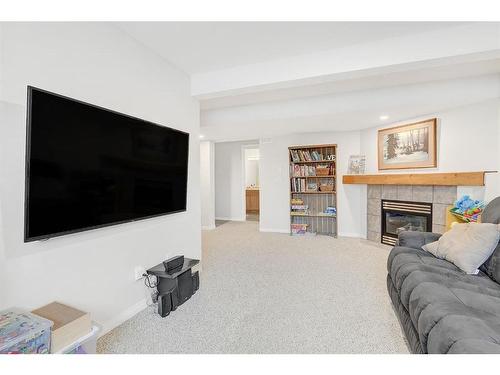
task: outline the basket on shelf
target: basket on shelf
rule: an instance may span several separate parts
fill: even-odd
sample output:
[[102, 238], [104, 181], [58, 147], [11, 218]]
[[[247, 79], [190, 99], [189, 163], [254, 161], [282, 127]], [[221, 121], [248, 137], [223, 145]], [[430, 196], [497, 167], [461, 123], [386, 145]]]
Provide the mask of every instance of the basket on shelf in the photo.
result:
[[319, 176], [328, 176], [330, 173], [330, 168], [328, 167], [319, 167], [319, 165], [316, 169], [316, 175]]
[[332, 191], [334, 190], [334, 186], [331, 184], [323, 184], [325, 185], [320, 185], [319, 190], [322, 191]]

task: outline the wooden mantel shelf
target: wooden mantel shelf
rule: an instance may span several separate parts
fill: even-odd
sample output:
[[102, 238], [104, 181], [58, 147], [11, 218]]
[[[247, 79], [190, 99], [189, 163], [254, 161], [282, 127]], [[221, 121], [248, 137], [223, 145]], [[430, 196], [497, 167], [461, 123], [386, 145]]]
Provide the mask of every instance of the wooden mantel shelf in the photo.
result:
[[343, 175], [343, 184], [357, 184], [380, 185], [440, 185], [471, 186], [485, 186], [485, 173], [494, 173], [497, 171], [479, 171], [477, 172], [464, 172], [442, 173], [421, 173], [399, 174], [383, 174], [361, 175]]

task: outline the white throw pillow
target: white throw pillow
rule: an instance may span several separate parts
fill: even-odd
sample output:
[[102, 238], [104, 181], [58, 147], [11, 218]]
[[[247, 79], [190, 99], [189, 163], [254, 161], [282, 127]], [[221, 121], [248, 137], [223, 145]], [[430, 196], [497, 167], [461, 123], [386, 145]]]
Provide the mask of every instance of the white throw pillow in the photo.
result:
[[500, 225], [487, 223], [467, 223], [455, 225], [448, 231], [443, 234], [438, 241], [427, 244], [421, 248], [437, 257], [451, 262], [468, 274], [476, 274], [480, 266], [486, 261], [496, 248], [500, 238]]

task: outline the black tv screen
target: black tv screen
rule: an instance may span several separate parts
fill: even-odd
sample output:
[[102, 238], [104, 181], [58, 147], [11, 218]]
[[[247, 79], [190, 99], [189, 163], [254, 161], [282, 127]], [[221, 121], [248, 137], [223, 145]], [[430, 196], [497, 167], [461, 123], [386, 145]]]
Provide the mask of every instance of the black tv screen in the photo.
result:
[[186, 210], [189, 134], [32, 87], [28, 87], [25, 228], [25, 242], [49, 238], [62, 235]]

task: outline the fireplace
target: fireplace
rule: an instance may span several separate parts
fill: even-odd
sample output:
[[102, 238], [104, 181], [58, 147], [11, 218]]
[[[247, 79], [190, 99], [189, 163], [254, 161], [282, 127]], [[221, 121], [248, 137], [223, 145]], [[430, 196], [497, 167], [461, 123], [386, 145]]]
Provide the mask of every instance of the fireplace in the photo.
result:
[[432, 232], [432, 203], [416, 202], [393, 200], [387, 200], [381, 199], [382, 208], [381, 227], [381, 243], [394, 246], [399, 234], [403, 231], [409, 231]]

